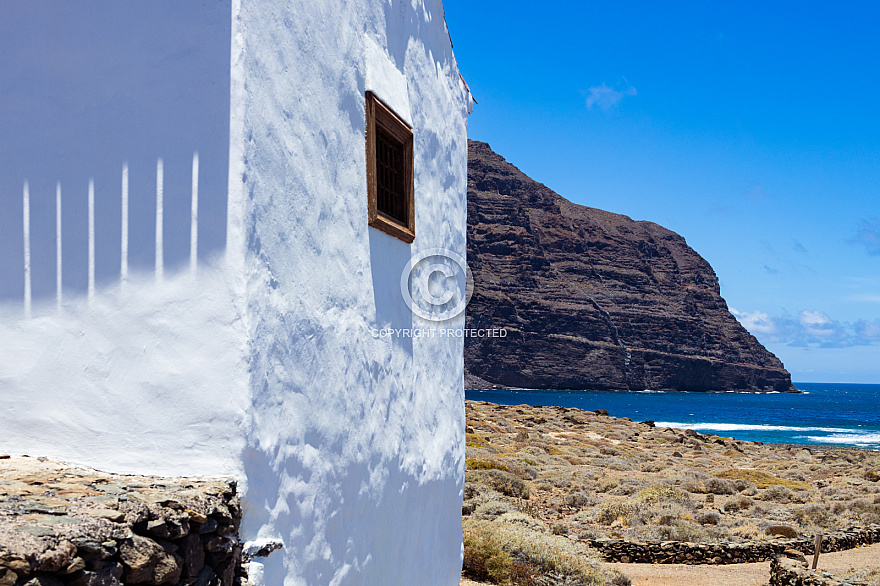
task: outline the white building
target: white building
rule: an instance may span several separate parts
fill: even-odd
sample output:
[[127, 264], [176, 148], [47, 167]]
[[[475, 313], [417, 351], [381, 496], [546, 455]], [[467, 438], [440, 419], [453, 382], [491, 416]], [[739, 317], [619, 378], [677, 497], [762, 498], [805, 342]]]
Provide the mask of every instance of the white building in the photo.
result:
[[0, 451], [58, 458], [111, 471], [173, 475], [230, 475], [239, 479], [245, 507], [243, 539], [279, 539], [285, 547], [250, 569], [257, 584], [458, 584], [461, 549], [460, 509], [464, 466], [463, 343], [445, 329], [463, 327], [460, 279], [438, 284], [436, 262], [407, 294], [428, 301], [428, 310], [410, 311], [400, 282], [418, 262], [465, 257], [467, 124], [470, 96], [456, 66], [440, 0], [233, 0], [229, 3], [99, 2], [83, 14], [66, 2], [18, 0], [0, 6], [0, 103], [5, 114], [0, 124]]

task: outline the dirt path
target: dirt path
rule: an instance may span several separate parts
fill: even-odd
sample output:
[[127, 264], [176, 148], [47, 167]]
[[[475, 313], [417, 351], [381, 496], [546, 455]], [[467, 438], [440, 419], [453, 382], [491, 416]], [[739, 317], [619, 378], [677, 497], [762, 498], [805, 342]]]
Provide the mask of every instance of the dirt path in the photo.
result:
[[[616, 568], [632, 578], [632, 586], [765, 586], [769, 580], [769, 562], [748, 564], [716, 565], [697, 566], [670, 564], [659, 565], [610, 563], [605, 566]], [[854, 570], [880, 566], [880, 543], [872, 546], [841, 552], [822, 554], [819, 560], [819, 569], [836, 574], [841, 574]], [[463, 578], [460, 586], [481, 586], [481, 584]]]

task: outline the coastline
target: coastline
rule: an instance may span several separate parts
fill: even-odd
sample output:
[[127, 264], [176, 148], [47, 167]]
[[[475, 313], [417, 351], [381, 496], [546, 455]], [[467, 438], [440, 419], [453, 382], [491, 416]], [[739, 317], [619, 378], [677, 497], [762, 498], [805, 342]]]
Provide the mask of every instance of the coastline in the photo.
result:
[[654, 420], [660, 425], [728, 437], [733, 436], [738, 440], [790, 445], [880, 448], [880, 419], [875, 408], [880, 402], [880, 385], [799, 383], [800, 393], [780, 393], [636, 392], [530, 390], [466, 390], [465, 398], [504, 404], [554, 405], [592, 410], [603, 409], [618, 417], [628, 417], [635, 421]]

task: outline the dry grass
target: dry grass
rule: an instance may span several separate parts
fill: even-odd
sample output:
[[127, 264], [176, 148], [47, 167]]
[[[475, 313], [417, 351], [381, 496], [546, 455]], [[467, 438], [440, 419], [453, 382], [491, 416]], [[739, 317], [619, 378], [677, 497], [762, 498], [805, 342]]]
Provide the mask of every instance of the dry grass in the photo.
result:
[[716, 477], [724, 479], [744, 480], [753, 483], [759, 489], [766, 489], [772, 486], [781, 486], [789, 489], [802, 490], [809, 488], [809, 484], [804, 481], [791, 480], [780, 478], [759, 470], [745, 469], [730, 469], [715, 474]]

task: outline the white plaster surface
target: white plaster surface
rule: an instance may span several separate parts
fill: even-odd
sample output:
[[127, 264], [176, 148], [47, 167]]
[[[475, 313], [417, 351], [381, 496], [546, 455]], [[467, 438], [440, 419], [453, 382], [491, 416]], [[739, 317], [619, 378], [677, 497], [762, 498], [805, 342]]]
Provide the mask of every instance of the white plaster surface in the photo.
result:
[[[281, 541], [284, 548], [250, 564], [257, 585], [458, 585], [461, 556], [460, 510], [464, 475], [463, 339], [458, 337], [374, 338], [371, 331], [384, 328], [463, 327], [463, 315], [438, 325], [413, 316], [400, 294], [400, 275], [412, 255], [439, 247], [466, 256], [466, 124], [470, 98], [458, 73], [439, 0], [231, 0], [229, 183], [225, 253], [194, 272], [166, 270], [164, 280], [132, 270], [129, 281], [98, 289], [93, 299], [66, 296], [60, 314], [48, 300], [35, 304], [33, 319], [24, 319], [20, 305], [0, 307], [0, 450], [67, 459], [103, 469], [160, 474], [232, 474], [240, 478], [245, 510], [242, 537], [250, 542]], [[367, 226], [365, 135], [365, 90], [373, 89], [414, 127], [416, 236], [412, 246]]]
[[[243, 37], [247, 141], [243, 155], [248, 225], [248, 313], [252, 344], [251, 387], [253, 392], [244, 464], [248, 480], [244, 529], [248, 537], [281, 538], [286, 546], [260, 562], [263, 584], [453, 585], [459, 582], [461, 546], [460, 510], [464, 460], [463, 351], [461, 338], [372, 338], [370, 328], [419, 326], [399, 294], [400, 273], [413, 253], [442, 246], [465, 256], [467, 95], [459, 78], [439, 1], [341, 2], [256, 2], [243, 1], [233, 27]], [[388, 103], [401, 105], [400, 91], [405, 87], [415, 138], [416, 239], [412, 246], [367, 226], [364, 132], [367, 78]], [[445, 327], [464, 326], [462, 315]]]
[[197, 278], [183, 272], [158, 284], [151, 274], [134, 276], [124, 289], [118, 286], [99, 292], [94, 299], [76, 298], [66, 302], [60, 315], [51, 299], [34, 306], [34, 318], [24, 319], [18, 306], [5, 307], [0, 315], [0, 409], [1, 449], [7, 452], [64, 459], [110, 471], [167, 475], [240, 475], [241, 423], [246, 409], [247, 381], [245, 332], [222, 271], [206, 265]]

